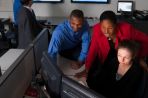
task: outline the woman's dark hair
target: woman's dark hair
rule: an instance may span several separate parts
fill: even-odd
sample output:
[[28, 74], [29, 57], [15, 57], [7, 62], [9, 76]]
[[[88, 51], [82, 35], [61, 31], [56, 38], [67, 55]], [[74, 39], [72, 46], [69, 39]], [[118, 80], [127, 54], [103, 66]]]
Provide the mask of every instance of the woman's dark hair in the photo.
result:
[[124, 40], [120, 42], [117, 49], [123, 48], [127, 48], [132, 54], [134, 57], [136, 55], [140, 47], [140, 44], [138, 42], [131, 40]]
[[84, 19], [84, 15], [82, 10], [76, 9], [72, 11], [70, 15], [70, 19], [71, 17], [75, 17], [79, 18]]
[[24, 5], [28, 5], [30, 1], [33, 1], [31, 0], [20, 0], [21, 4]]
[[116, 15], [113, 11], [105, 11], [101, 14], [100, 18], [100, 22], [104, 20], [109, 20], [114, 24], [118, 23], [117, 22]]

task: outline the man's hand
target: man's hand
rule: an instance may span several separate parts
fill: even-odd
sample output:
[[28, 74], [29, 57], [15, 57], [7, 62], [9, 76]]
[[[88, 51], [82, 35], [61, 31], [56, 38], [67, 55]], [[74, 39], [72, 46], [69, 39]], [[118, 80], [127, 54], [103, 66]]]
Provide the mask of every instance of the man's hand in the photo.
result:
[[80, 68], [83, 64], [82, 62], [78, 61], [73, 61], [71, 64], [71, 68], [76, 70]]
[[88, 71], [84, 70], [80, 72], [75, 74], [74, 77], [79, 78], [77, 79], [84, 77], [86, 78], [87, 76], [87, 72]]

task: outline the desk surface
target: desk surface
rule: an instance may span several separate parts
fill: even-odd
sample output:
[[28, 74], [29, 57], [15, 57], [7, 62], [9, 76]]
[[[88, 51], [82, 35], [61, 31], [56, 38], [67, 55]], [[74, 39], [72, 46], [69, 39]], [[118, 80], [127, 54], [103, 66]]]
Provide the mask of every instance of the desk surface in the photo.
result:
[[4, 24], [9, 22], [10, 20], [10, 18], [0, 18], [0, 22], [4, 23]]
[[74, 61], [65, 58], [59, 55], [58, 55], [57, 59], [57, 63], [60, 68], [64, 74], [65, 75], [73, 79], [73, 80], [77, 80], [76, 81], [81, 83], [86, 86], [87, 86], [86, 82], [86, 78], [84, 77], [83, 77], [79, 79], [75, 78], [74, 75], [79, 72], [80, 72], [85, 69], [85, 66], [82, 66], [80, 69], [76, 70], [75, 70], [71, 68], [71, 63]]
[[2, 75], [10, 66], [10, 64], [11, 66], [14, 62], [21, 54], [24, 50], [25, 49], [9, 49], [4, 55], [0, 57], [0, 66], [2, 71]]

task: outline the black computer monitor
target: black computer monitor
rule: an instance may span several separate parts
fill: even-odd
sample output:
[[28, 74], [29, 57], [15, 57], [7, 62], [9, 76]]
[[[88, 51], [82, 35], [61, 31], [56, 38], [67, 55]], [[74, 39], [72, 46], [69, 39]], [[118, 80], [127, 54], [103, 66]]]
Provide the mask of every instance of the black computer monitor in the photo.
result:
[[36, 73], [38, 73], [41, 66], [41, 60], [43, 52], [43, 51], [47, 51], [48, 49], [48, 45], [49, 39], [48, 38], [49, 34], [49, 30], [46, 28], [44, 29], [43, 29], [35, 39], [35, 41], [34, 39], [32, 43], [33, 45], [34, 51], [35, 61], [35, 65]]
[[105, 98], [105, 97], [88, 88], [82, 85], [68, 77], [64, 76], [62, 78], [62, 85], [61, 94], [61, 98]]
[[62, 0], [33, 0], [33, 2], [48, 2], [51, 3], [49, 2], [54, 3], [59, 3], [64, 1]]
[[43, 57], [41, 61], [42, 63], [42, 75], [46, 85], [47, 90], [51, 97], [52, 98], [106, 98], [101, 95], [86, 87], [82, 85], [68, 77], [65, 76], [61, 71], [57, 65], [54, 59], [46, 52], [44, 52], [43, 55]]
[[109, 3], [109, 0], [71, 0], [72, 3]]
[[43, 57], [41, 61], [42, 65], [42, 74], [44, 82], [45, 82], [46, 88], [51, 97], [52, 98], [58, 98], [60, 97], [61, 83], [62, 77], [62, 73], [60, 69], [58, 67], [54, 59], [46, 52], [44, 52], [43, 55]]
[[26, 90], [30, 84], [32, 79], [32, 75], [33, 71], [32, 73], [34, 63], [34, 59], [33, 48], [34, 47], [30, 46], [29, 47], [24, 50], [24, 51], [19, 57], [5, 72], [0, 78], [0, 98], [23, 98], [24, 94]]
[[118, 1], [117, 4], [117, 12], [120, 13], [124, 12], [128, 13], [132, 13], [133, 11], [133, 1]]

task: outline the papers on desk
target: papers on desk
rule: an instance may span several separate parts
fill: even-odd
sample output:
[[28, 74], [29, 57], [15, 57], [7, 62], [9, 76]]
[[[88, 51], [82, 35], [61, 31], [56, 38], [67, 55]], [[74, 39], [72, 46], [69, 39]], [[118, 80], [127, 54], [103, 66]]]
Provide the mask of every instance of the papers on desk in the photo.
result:
[[71, 66], [72, 61], [63, 57], [59, 55], [58, 54], [57, 63], [58, 65], [65, 75], [69, 76], [73, 76], [77, 73], [83, 71], [85, 68], [85, 66], [82, 66], [80, 69], [76, 70], [72, 69]]
[[75, 78], [74, 75], [79, 72], [83, 71], [85, 68], [84, 64], [80, 69], [76, 70], [72, 69], [71, 66], [72, 61], [63, 57], [59, 55], [58, 55], [57, 59], [57, 63], [60, 68], [64, 74], [65, 75], [71, 78], [84, 85], [87, 86], [86, 79], [87, 78], [83, 77], [79, 79]]

